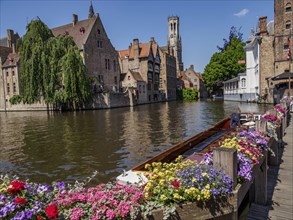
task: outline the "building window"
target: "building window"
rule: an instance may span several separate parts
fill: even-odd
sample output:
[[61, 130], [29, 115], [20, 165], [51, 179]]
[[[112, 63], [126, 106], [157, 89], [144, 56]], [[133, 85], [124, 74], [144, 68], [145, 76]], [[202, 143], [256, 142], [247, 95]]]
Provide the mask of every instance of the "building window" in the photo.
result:
[[114, 79], [114, 83], [117, 84], [117, 76], [115, 76]]
[[100, 84], [103, 84], [103, 75], [98, 75], [98, 80]]
[[288, 50], [289, 49], [289, 45], [288, 44], [284, 44], [283, 48], [284, 50]]
[[8, 82], [7, 84], [7, 94], [11, 93], [10, 92], [10, 86]]
[[145, 85], [143, 85], [143, 93], [145, 93]]
[[139, 85], [139, 93], [141, 93], [141, 85]]
[[128, 80], [132, 79], [131, 78], [131, 76], [128, 76]]
[[241, 87], [244, 88], [246, 87], [246, 79], [244, 78], [242, 79], [241, 80]]
[[103, 48], [103, 46], [102, 41], [98, 40], [97, 43], [98, 48]]
[[111, 70], [110, 69], [110, 60], [109, 59], [105, 59], [105, 69]]
[[6, 77], [9, 77], [9, 73], [10, 72], [6, 71]]
[[113, 60], [113, 66], [115, 73], [116, 71], [116, 62], [117, 61]]
[[13, 92], [15, 95], [16, 91], [16, 83], [13, 83]]
[[97, 30], [98, 34], [100, 34], [100, 29]]
[[15, 71], [12, 71], [12, 76], [15, 76]]
[[292, 12], [291, 4], [289, 3], [286, 4], [286, 10], [285, 8], [286, 13], [288, 13]]
[[286, 26], [285, 26], [288, 31], [291, 27], [291, 21], [287, 21], [286, 24]]

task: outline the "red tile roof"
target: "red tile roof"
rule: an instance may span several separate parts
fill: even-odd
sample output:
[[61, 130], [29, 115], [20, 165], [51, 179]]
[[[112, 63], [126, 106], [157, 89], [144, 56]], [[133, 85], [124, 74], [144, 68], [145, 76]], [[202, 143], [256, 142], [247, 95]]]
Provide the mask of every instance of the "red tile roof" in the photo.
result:
[[90, 33], [97, 18], [98, 17], [93, 17], [88, 19], [80, 21], [77, 21], [75, 25], [73, 27], [73, 23], [67, 24], [63, 26], [58, 27], [51, 29], [54, 36], [63, 35], [67, 35], [72, 36], [74, 41], [79, 49], [82, 49], [83, 45], [84, 44], [85, 44], [88, 37]]
[[[153, 56], [155, 57], [157, 52], [158, 44], [155, 42], [152, 43], [150, 42], [147, 43], [139, 43], [139, 58], [144, 58], [148, 57], [151, 50], [151, 45], [152, 47]], [[134, 59], [134, 49], [135, 45], [130, 45], [128, 49], [124, 50], [122, 50], [118, 51], [120, 59], [123, 60], [128, 58], [130, 59]]]

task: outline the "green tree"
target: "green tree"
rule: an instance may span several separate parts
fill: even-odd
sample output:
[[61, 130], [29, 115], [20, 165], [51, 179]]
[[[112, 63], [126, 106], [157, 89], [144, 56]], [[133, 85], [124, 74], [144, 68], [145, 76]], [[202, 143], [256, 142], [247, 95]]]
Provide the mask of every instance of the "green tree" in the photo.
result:
[[[20, 84], [21, 98], [24, 103], [34, 103], [39, 101], [42, 97], [47, 104], [52, 104], [56, 106], [67, 105], [72, 108], [79, 106], [90, 99], [91, 95], [90, 90], [90, 84], [88, 79], [85, 75], [86, 70], [78, 50], [72, 38], [68, 36], [62, 36], [54, 37], [50, 29], [39, 19], [31, 22], [27, 27], [27, 31], [19, 45], [21, 58], [20, 77]], [[19, 98], [11, 99], [12, 104], [19, 100]]]
[[39, 101], [44, 92], [43, 75], [47, 65], [48, 61], [48, 57], [46, 57], [46, 43], [53, 35], [49, 28], [42, 22], [38, 19], [29, 23], [27, 27], [27, 31], [22, 40], [23, 41], [19, 41], [20, 45], [20, 54], [21, 58], [20, 73], [20, 90], [22, 97], [22, 101], [25, 103], [33, 103]]
[[242, 34], [235, 31], [235, 27], [231, 27], [230, 33], [229, 40], [224, 40], [224, 47], [217, 47], [220, 51], [215, 53], [211, 58], [209, 63], [204, 70], [203, 77], [206, 87], [214, 91], [218, 89], [222, 82], [237, 76], [237, 74], [245, 71], [245, 65], [237, 63], [240, 60], [245, 60], [245, 52], [244, 47], [245, 43], [241, 41], [242, 39]]

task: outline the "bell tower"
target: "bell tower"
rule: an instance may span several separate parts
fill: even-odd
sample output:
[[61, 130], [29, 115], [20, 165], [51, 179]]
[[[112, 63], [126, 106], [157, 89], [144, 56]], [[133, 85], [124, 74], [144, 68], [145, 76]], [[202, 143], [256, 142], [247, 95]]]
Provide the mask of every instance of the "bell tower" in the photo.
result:
[[168, 45], [171, 50], [171, 54], [176, 58], [176, 71], [183, 71], [182, 52], [182, 45], [181, 38], [179, 30], [179, 17], [177, 16], [169, 16], [168, 19]]

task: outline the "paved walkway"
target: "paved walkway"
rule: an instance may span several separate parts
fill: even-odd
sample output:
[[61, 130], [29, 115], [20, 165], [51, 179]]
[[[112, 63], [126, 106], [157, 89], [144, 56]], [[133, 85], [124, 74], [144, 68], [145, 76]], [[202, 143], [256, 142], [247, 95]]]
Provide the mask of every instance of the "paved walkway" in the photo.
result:
[[270, 166], [268, 172], [268, 201], [266, 206], [258, 205], [253, 203], [250, 208], [247, 218], [249, 220], [293, 220], [293, 114], [291, 113], [290, 121], [288, 126], [285, 131], [285, 136], [283, 137], [284, 145], [279, 152], [279, 158], [280, 164], [277, 166]]

